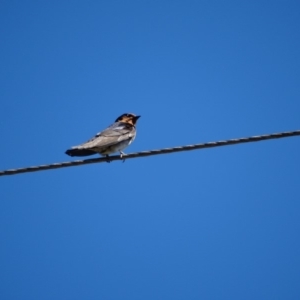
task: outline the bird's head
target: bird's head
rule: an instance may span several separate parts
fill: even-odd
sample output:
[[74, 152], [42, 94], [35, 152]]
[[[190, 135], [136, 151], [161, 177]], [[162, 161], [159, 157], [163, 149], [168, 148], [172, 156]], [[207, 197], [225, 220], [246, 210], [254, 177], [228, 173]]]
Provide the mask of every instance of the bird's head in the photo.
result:
[[118, 117], [115, 121], [116, 122], [121, 122], [130, 124], [134, 126], [139, 118], [141, 117], [139, 116], [137, 116], [133, 114], [129, 113], [126, 113]]

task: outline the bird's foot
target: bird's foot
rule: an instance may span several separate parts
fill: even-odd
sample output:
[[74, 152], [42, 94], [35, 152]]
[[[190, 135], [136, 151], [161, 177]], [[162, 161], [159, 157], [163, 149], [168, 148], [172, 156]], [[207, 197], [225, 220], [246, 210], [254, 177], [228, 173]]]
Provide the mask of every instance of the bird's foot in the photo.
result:
[[[123, 156], [125, 153], [121, 151], [120, 152], [120, 158], [123, 158]], [[125, 161], [125, 159], [123, 159], [123, 164]]]
[[111, 162], [109, 155], [106, 155], [106, 162], [109, 163]]

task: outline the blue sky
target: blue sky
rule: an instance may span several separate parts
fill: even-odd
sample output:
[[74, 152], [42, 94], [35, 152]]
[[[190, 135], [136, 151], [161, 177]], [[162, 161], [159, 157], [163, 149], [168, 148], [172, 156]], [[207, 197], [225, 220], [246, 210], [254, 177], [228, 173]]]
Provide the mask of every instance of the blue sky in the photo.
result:
[[[2, 1], [0, 7], [0, 67], [1, 170], [72, 160], [63, 153], [70, 147], [85, 141], [109, 125], [122, 113], [131, 112], [142, 116], [138, 123], [136, 140], [125, 152], [131, 152], [300, 129], [300, 5], [297, 1]], [[4, 177], [0, 178], [0, 299], [300, 299], [300, 245], [299, 136], [284, 139], [129, 160], [123, 163], [98, 164]]]

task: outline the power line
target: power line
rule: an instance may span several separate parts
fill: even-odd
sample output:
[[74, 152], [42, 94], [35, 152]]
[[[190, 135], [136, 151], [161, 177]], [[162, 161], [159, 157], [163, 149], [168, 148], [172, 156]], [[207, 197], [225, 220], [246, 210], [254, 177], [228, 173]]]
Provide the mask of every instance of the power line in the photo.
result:
[[[145, 151], [127, 154], [124, 154], [122, 158], [118, 155], [112, 156], [109, 157], [110, 161], [122, 160], [155, 155], [166, 154], [177, 152], [186, 151], [209, 148], [238, 144], [252, 142], [256, 142], [266, 140], [282, 138], [300, 135], [300, 130], [295, 131], [276, 133], [265, 135], [256, 136], [220, 141], [197, 144], [192, 145], [180, 146], [176, 147]], [[88, 164], [108, 162], [106, 157], [101, 157], [103, 158], [98, 158], [82, 160], [71, 161], [69, 162], [55, 163], [47, 165], [34, 166], [30, 167], [0, 171], [0, 176], [13, 175], [23, 173], [54, 169], [76, 166]]]

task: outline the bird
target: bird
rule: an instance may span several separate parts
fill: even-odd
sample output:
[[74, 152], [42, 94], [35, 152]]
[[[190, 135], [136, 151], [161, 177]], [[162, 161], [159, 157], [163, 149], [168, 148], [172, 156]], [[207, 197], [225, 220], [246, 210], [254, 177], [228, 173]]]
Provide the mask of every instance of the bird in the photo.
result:
[[98, 153], [99, 154], [107, 157], [107, 161], [109, 162], [109, 155], [116, 152], [120, 152], [121, 159], [125, 153], [121, 151], [129, 146], [136, 137], [136, 127], [135, 127], [137, 120], [141, 117], [131, 113], [125, 113], [118, 117], [113, 124], [97, 134], [91, 139], [84, 143], [70, 148], [65, 153], [70, 156], [88, 156], [93, 155]]

